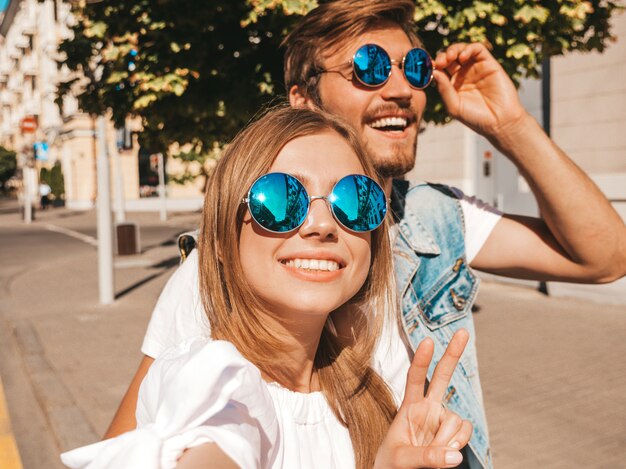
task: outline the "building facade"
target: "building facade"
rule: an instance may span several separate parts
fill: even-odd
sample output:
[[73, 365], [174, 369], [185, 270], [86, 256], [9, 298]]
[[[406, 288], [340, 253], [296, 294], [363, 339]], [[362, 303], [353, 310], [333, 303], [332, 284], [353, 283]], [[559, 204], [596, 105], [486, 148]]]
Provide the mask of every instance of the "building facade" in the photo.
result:
[[[10, 0], [0, 20], [0, 144], [19, 153], [22, 164], [34, 165], [38, 168], [52, 166], [56, 161], [61, 163], [65, 182], [65, 202], [68, 207], [76, 209], [87, 209], [94, 206], [97, 192], [96, 175], [97, 144], [94, 118], [81, 112], [75, 97], [65, 96], [61, 108], [55, 103], [58, 83], [73, 78], [58, 51], [58, 45], [72, 34], [68, 25], [73, 21], [69, 2], [58, 0]], [[116, 158], [111, 158], [112, 187], [117, 183], [122, 184], [126, 210], [157, 210], [160, 206], [155, 197], [158, 178], [150, 153], [138, 146], [136, 139], [131, 137], [125, 149], [118, 142], [118, 133], [109, 122], [107, 129], [108, 150]], [[202, 203], [202, 181], [185, 185], [167, 184], [168, 208], [174, 210], [199, 209]], [[169, 159], [166, 171], [175, 173], [183, 170], [175, 159]], [[140, 130], [138, 123], [129, 122], [127, 131]], [[25, 129], [24, 122], [36, 122], [36, 130]], [[40, 150], [33, 163], [35, 143]]]

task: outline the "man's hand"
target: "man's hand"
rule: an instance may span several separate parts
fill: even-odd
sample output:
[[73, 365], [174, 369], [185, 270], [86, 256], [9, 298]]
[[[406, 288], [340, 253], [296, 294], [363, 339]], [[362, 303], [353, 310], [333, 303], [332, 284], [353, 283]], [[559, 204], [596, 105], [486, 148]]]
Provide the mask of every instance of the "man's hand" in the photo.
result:
[[469, 338], [468, 331], [460, 330], [452, 338], [434, 373], [427, 392], [424, 392], [428, 369], [433, 356], [434, 344], [431, 339], [426, 339], [419, 345], [408, 373], [404, 399], [377, 454], [375, 468], [411, 469], [416, 468], [448, 468], [458, 466], [462, 461], [462, 456], [459, 450], [469, 442], [472, 432], [472, 424], [443, 407], [443, 400], [452, 376]]
[[436, 56], [434, 73], [439, 92], [450, 115], [486, 138], [517, 167], [520, 174], [526, 179], [537, 201], [542, 219], [508, 216], [501, 219], [471, 264], [473, 268], [501, 275], [527, 279], [604, 283], [613, 281], [626, 275], [626, 226], [599, 189], [581, 169], [577, 167], [549, 137], [531, 115], [525, 111], [519, 99], [517, 91], [505, 71], [481, 43], [468, 44], [455, 44]]
[[484, 45], [478, 43], [468, 44], [460, 43], [450, 46], [446, 51], [438, 53], [435, 60], [436, 69], [434, 75], [439, 92], [450, 116], [460, 121], [478, 133], [490, 139], [496, 138], [527, 115], [519, 99], [517, 91], [510, 78]]

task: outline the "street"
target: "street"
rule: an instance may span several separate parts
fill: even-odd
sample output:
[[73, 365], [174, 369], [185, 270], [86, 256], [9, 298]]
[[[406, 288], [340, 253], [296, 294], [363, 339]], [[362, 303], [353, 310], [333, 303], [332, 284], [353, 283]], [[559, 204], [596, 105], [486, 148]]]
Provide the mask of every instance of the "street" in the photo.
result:
[[[0, 375], [10, 415], [10, 422], [24, 468], [61, 468], [57, 453], [96, 440], [104, 433], [140, 359], [140, 346], [150, 313], [157, 296], [178, 263], [175, 235], [198, 226], [199, 213], [173, 214], [168, 222], [159, 222], [157, 213], [128, 214], [128, 218], [140, 224], [142, 254], [116, 258], [115, 280], [116, 302], [108, 307], [98, 305], [96, 248], [90, 242], [96, 231], [94, 212], [73, 212], [63, 209], [38, 213], [32, 226], [21, 223], [14, 203], [0, 202]], [[496, 468], [514, 469], [521, 468], [626, 467], [626, 336], [626, 308], [545, 296], [533, 289], [484, 281], [478, 299], [479, 311], [475, 313], [480, 369]]]

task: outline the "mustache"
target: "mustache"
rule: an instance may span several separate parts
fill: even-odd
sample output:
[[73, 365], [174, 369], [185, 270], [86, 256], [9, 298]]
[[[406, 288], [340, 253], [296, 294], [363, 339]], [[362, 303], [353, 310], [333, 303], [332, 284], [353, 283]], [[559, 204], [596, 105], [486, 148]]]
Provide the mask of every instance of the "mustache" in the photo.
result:
[[396, 103], [384, 103], [366, 111], [363, 116], [363, 123], [367, 123], [382, 117], [390, 117], [388, 116], [402, 117], [406, 118], [410, 122], [416, 121], [417, 117], [415, 111], [411, 108], [410, 104]]

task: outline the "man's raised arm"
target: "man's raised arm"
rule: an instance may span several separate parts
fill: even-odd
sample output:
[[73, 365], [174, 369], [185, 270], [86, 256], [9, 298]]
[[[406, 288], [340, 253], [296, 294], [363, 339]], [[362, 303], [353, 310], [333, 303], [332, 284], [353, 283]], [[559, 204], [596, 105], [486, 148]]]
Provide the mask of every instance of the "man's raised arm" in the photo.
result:
[[485, 137], [514, 163], [531, 188], [538, 202], [541, 218], [506, 215], [499, 221], [481, 250], [472, 262], [474, 268], [506, 276], [542, 280], [555, 280], [586, 283], [602, 283], [614, 281], [626, 275], [626, 226], [604, 195], [585, 173], [549, 138], [538, 123], [523, 107], [513, 84], [502, 68], [482, 44], [456, 44], [437, 55], [435, 76], [439, 91], [450, 115]]

